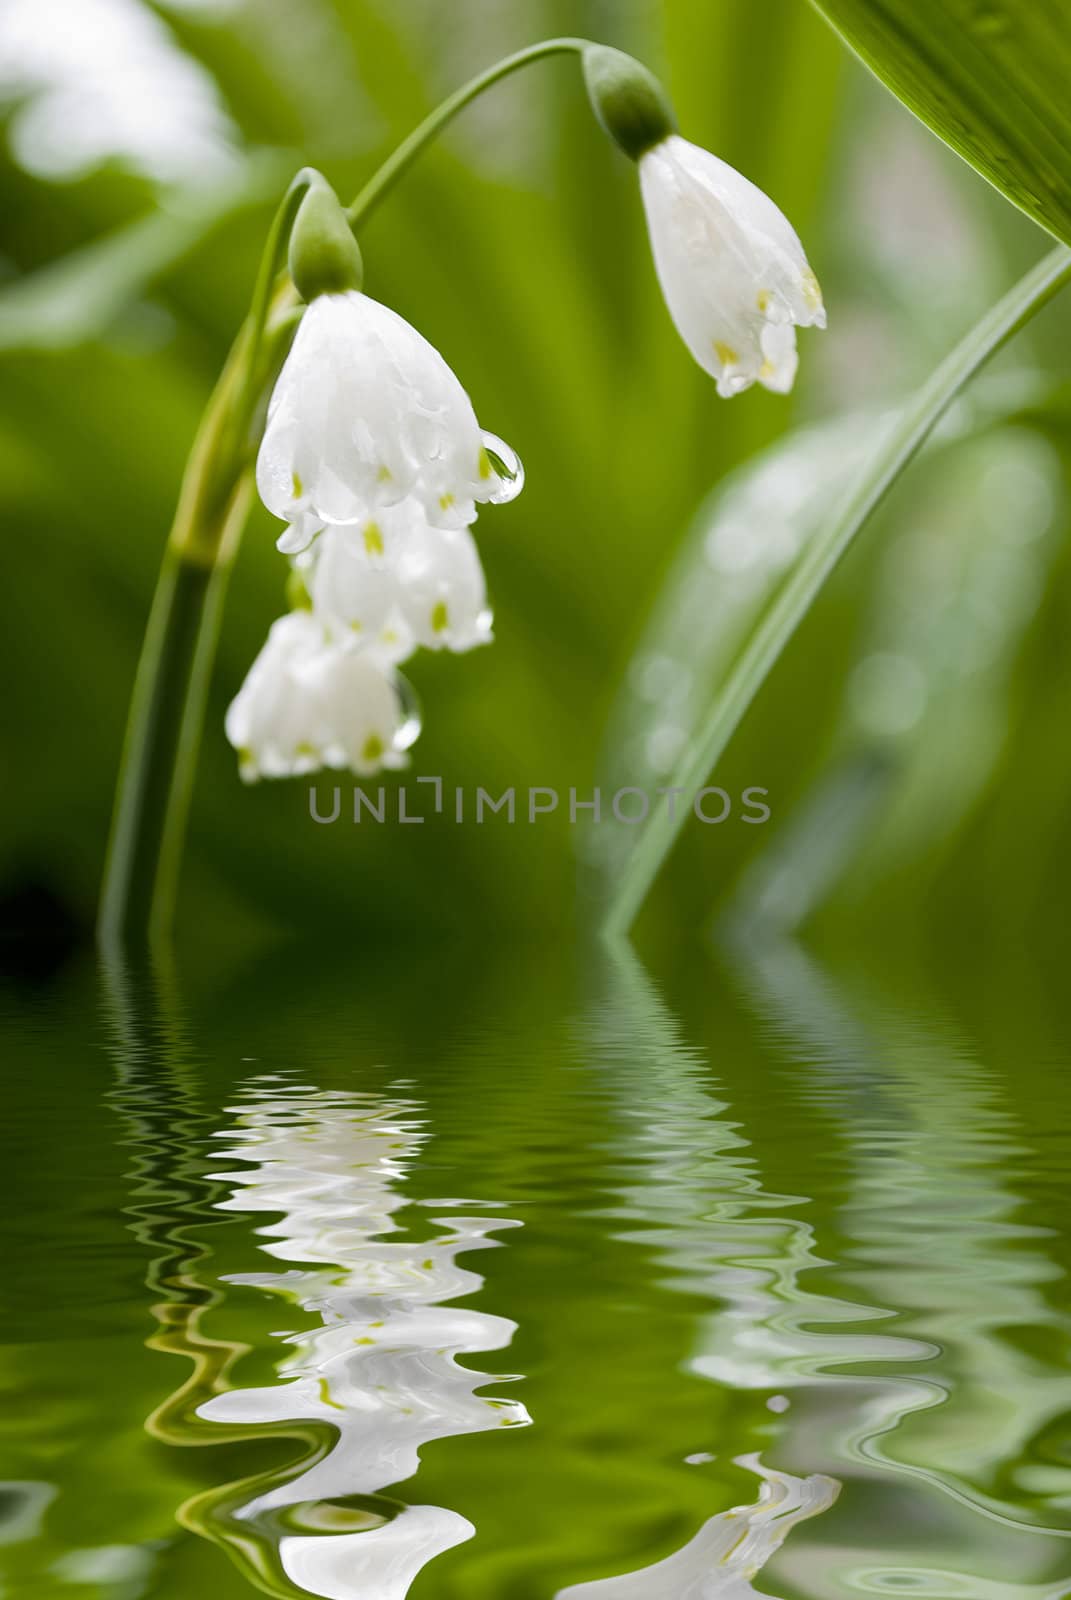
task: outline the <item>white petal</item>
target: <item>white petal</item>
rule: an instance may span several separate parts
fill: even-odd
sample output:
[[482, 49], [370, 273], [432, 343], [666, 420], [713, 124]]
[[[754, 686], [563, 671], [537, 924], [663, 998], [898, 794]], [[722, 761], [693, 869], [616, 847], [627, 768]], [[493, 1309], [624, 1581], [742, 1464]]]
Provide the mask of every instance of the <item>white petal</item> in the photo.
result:
[[757, 380], [783, 393], [790, 387], [795, 368], [785, 335], [773, 336], [772, 329], [826, 324], [820, 291], [795, 231], [767, 195], [720, 159], [674, 134], [640, 158], [640, 180], [657, 273], [673, 320], [697, 362], [716, 378], [720, 395], [734, 395]]
[[407, 524], [392, 510], [360, 525], [327, 528], [314, 548], [311, 574], [306, 579], [315, 612], [334, 637], [351, 637], [386, 661], [403, 661], [415, 647], [412, 633], [399, 608], [400, 591], [397, 570], [400, 548], [407, 535]]
[[410, 500], [359, 526], [327, 528], [310, 554], [312, 570], [308, 583], [315, 611], [335, 634], [351, 633], [383, 659], [402, 661], [418, 644], [428, 648], [464, 651], [490, 641], [492, 634], [483, 571], [470, 530], [431, 526], [418, 501]]
[[346, 767], [363, 776], [404, 762], [403, 751], [419, 730], [406, 703], [399, 678], [367, 652], [329, 640], [322, 622], [308, 611], [298, 611], [278, 619], [225, 718], [226, 735], [239, 754], [241, 775], [246, 779], [299, 775], [324, 767]]
[[254, 662], [239, 693], [226, 712], [225, 729], [228, 740], [239, 751], [241, 776], [250, 781], [262, 775], [275, 775], [296, 765], [303, 736], [303, 717], [300, 694], [296, 691], [292, 674], [294, 665], [305, 655], [320, 648], [323, 632], [307, 613], [295, 612], [274, 623], [264, 646]]
[[759, 373], [759, 381], [770, 391], [787, 394], [792, 388], [798, 365], [795, 326], [791, 323], [778, 323], [768, 322], [762, 329], [760, 338], [763, 360]]
[[469, 529], [441, 530], [430, 528], [413, 533], [401, 557], [398, 572], [401, 593], [398, 604], [418, 643], [429, 649], [448, 649], [460, 653], [492, 640], [492, 619], [487, 603], [485, 579], [476, 546]]
[[361, 776], [369, 776], [383, 768], [405, 765], [401, 752], [403, 736], [408, 743], [408, 718], [397, 681], [368, 652], [351, 646], [333, 646], [323, 651], [315, 663], [310, 663], [305, 683], [315, 701], [322, 728], [321, 754], [325, 766], [348, 769]]
[[324, 525], [321, 519], [311, 512], [297, 509], [293, 514], [293, 519], [276, 541], [276, 548], [282, 553], [289, 555], [299, 554], [307, 550], [321, 531]]
[[429, 523], [458, 529], [473, 521], [476, 501], [503, 498], [503, 479], [490, 468], [470, 399], [445, 361], [428, 341], [392, 310], [362, 294], [351, 292], [318, 297], [305, 313], [271, 399], [267, 425], [257, 460], [257, 488], [270, 511], [294, 524], [302, 513], [325, 523], [357, 523], [411, 497], [421, 505]]

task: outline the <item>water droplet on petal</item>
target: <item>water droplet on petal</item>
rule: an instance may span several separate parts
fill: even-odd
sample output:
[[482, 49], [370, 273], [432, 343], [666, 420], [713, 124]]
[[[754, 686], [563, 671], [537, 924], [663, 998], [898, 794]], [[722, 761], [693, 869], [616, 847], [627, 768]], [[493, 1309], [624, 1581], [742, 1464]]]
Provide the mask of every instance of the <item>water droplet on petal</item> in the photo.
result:
[[490, 462], [491, 472], [487, 487], [490, 492], [481, 497], [493, 504], [504, 504], [516, 498], [524, 487], [525, 477], [523, 465], [518, 455], [504, 440], [485, 430], [481, 435], [484, 450]]
[[411, 683], [402, 674], [397, 674], [395, 682], [402, 710], [402, 719], [393, 737], [392, 744], [396, 751], [407, 751], [416, 741], [422, 730], [422, 714], [419, 699]]

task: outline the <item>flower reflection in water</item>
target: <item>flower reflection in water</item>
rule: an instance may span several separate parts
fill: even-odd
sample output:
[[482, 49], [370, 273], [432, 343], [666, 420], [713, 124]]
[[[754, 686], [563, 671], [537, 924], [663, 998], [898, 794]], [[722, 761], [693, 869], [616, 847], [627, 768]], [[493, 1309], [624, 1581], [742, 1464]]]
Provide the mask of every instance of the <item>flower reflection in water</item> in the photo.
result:
[[400, 1600], [429, 1559], [472, 1536], [473, 1525], [452, 1509], [403, 1504], [381, 1493], [418, 1470], [420, 1446], [433, 1439], [523, 1424], [529, 1420], [523, 1404], [476, 1394], [488, 1375], [457, 1365], [457, 1356], [507, 1347], [515, 1324], [501, 1317], [447, 1303], [478, 1291], [483, 1278], [458, 1264], [458, 1255], [495, 1246], [492, 1231], [519, 1225], [502, 1218], [459, 1216], [433, 1219], [448, 1232], [426, 1241], [403, 1236], [395, 1215], [408, 1201], [396, 1186], [425, 1137], [412, 1102], [293, 1085], [281, 1078], [260, 1078], [247, 1087], [223, 1155], [250, 1165], [215, 1177], [233, 1188], [218, 1209], [283, 1214], [259, 1230], [263, 1252], [289, 1267], [227, 1276], [224, 1281], [278, 1294], [320, 1321], [312, 1330], [279, 1335], [291, 1349], [275, 1383], [217, 1393], [197, 1407], [198, 1418], [229, 1430], [291, 1434], [311, 1426], [325, 1441], [297, 1473], [275, 1473], [201, 1497], [185, 1507], [185, 1521], [227, 1545], [253, 1580], [273, 1593]]
[[[608, 949], [602, 996], [590, 1009], [584, 1039], [607, 1080], [619, 1116], [617, 1202], [610, 1214], [623, 1225], [616, 1235], [653, 1253], [665, 1287], [718, 1304], [699, 1321], [698, 1350], [686, 1362], [687, 1370], [747, 1397], [749, 1391], [781, 1391], [792, 1379], [783, 1329], [825, 1312], [830, 1303], [800, 1290], [799, 1273], [816, 1262], [811, 1227], [788, 1213], [794, 1198], [765, 1189], [749, 1141], [713, 1089], [706, 1058], [683, 1043], [675, 1019], [631, 949], [617, 944]], [[735, 1462], [762, 1478], [758, 1503], [718, 1512], [675, 1554], [642, 1570], [568, 1588], [556, 1600], [740, 1600], [759, 1593], [750, 1582], [781, 1547], [794, 1525], [832, 1507], [842, 1486], [839, 1479], [816, 1471], [803, 1476], [770, 1468], [753, 1452], [735, 1457]], [[754, 1395], [752, 1427], [759, 1437], [788, 1433], [785, 1424], [775, 1430], [773, 1417], [789, 1406], [784, 1394]], [[845, 1352], [845, 1360], [873, 1353], [866, 1347]], [[773, 1338], [768, 1357], [761, 1356], [766, 1339]], [[719, 1354], [724, 1343], [734, 1353], [727, 1359]], [[782, 1569], [798, 1576], [798, 1562]]]
[[[408, 1172], [426, 1170], [424, 1113], [408, 1086], [373, 1095], [296, 1087], [290, 1077], [253, 1079], [203, 1155], [216, 1114], [198, 1113], [155, 1066], [126, 1082], [119, 1099], [138, 1158], [129, 1214], [154, 1255], [154, 1348], [193, 1360], [193, 1374], [148, 1420], [154, 1438], [194, 1447], [270, 1443], [275, 1464], [254, 1478], [248, 1451], [228, 1484], [190, 1498], [189, 1475], [165, 1488], [185, 1527], [225, 1548], [252, 1584], [273, 1595], [399, 1600], [411, 1591], [489, 1600], [720, 1600], [912, 1591], [982, 1600], [1060, 1600], [1069, 1590], [1066, 1305], [1057, 1296], [1055, 1233], [1028, 1186], [1050, 1181], [1022, 1108], [958, 1036], [927, 1010], [859, 1005], [795, 948], [762, 946], [739, 972], [778, 1056], [754, 1082], [733, 1058], [735, 1036], [720, 1034], [718, 1078], [641, 968], [623, 957], [607, 965], [568, 1065], [570, 1097], [547, 1112], [554, 1157], [545, 1154], [533, 1083], [506, 1084], [487, 1124], [504, 1135], [492, 1161], [479, 1144], [481, 1192], [527, 1206], [525, 1274], [513, 1278], [509, 1302], [527, 1331], [574, 1310], [542, 1385], [537, 1429], [498, 1463], [490, 1440], [480, 1441], [441, 1491], [412, 1478], [423, 1443], [528, 1420], [522, 1408], [477, 1394], [486, 1377], [457, 1363], [510, 1342], [513, 1323], [460, 1306], [482, 1287], [465, 1253], [494, 1245], [503, 1221], [482, 1202], [446, 1200], [407, 1210]], [[471, 1171], [471, 1102], [447, 1092], [435, 1111], [436, 1161], [460, 1175]], [[616, 1324], [634, 1305], [648, 1314], [649, 1340], [630, 1351]], [[476, 1548], [433, 1562], [475, 1532], [462, 1509], [480, 1526]], [[138, 1530], [148, 1562], [173, 1559]], [[28, 1456], [20, 1478], [44, 1482], [48, 1473]], [[517, 1153], [536, 1150], [531, 1171], [516, 1177]], [[548, 1552], [556, 1519], [568, 1525], [568, 1539]], [[62, 1572], [88, 1571], [80, 1544]]]
[[[1063, 1600], [1071, 1591], [1067, 1552], [1071, 1479], [1066, 1448], [1071, 1387], [1063, 1354], [1070, 1324], [1048, 1295], [1059, 1273], [1046, 1251], [1053, 1230], [1032, 1225], [1020, 1164], [1030, 1152], [1012, 1099], [940, 1012], [867, 1008], [790, 939], [736, 950], [741, 978], [798, 1078], [800, 1099], [851, 1129], [842, 1157], [841, 1243], [833, 1265], [840, 1294], [823, 1297], [793, 1283], [790, 1315], [757, 1306], [754, 1326], [708, 1331], [698, 1369], [761, 1385], [775, 1372], [792, 1391], [797, 1443], [811, 1465], [836, 1464], [856, 1505], [878, 1492], [895, 1512], [889, 1536], [870, 1535], [859, 1555], [814, 1549], [815, 1572], [835, 1570], [851, 1588], [870, 1594], [898, 1588], [982, 1600]], [[884, 1336], [861, 1331], [868, 1319], [893, 1325]], [[869, 1346], [867, 1367], [840, 1373], [844, 1358], [860, 1360]]]
[[[217, 1211], [273, 1214], [258, 1232], [261, 1250], [280, 1267], [225, 1275], [226, 1285], [280, 1295], [315, 1326], [276, 1336], [289, 1348], [274, 1382], [248, 1387], [212, 1386], [190, 1419], [200, 1441], [266, 1435], [304, 1439], [307, 1449], [301, 1464], [227, 1485], [186, 1503], [181, 1520], [226, 1548], [257, 1587], [278, 1595], [315, 1595], [330, 1600], [403, 1600], [426, 1563], [476, 1532], [467, 1519], [449, 1507], [404, 1503], [383, 1492], [417, 1473], [420, 1447], [429, 1440], [527, 1423], [523, 1404], [476, 1393], [488, 1376], [458, 1365], [457, 1356], [507, 1347], [516, 1328], [508, 1319], [453, 1304], [481, 1289], [483, 1278], [457, 1261], [460, 1254], [496, 1245], [491, 1233], [517, 1224], [501, 1217], [453, 1215], [434, 1219], [446, 1232], [430, 1241], [411, 1237], [396, 1215], [408, 1203], [400, 1185], [426, 1137], [414, 1102], [368, 1094], [323, 1091], [267, 1076], [250, 1082], [223, 1141], [223, 1157], [243, 1167], [212, 1173]], [[766, 1467], [754, 1453], [739, 1460], [762, 1484], [755, 1504], [717, 1512], [673, 1555], [641, 1570], [560, 1589], [559, 1600], [677, 1600], [754, 1595], [751, 1581], [798, 1523], [833, 1504], [838, 1483], [820, 1473], [801, 1478]]]
[[757, 1455], [739, 1458], [739, 1464], [750, 1467], [763, 1478], [759, 1500], [754, 1506], [733, 1508], [713, 1515], [681, 1550], [650, 1567], [624, 1575], [568, 1587], [555, 1600], [742, 1600], [759, 1594], [750, 1581], [781, 1546], [793, 1525], [826, 1509], [835, 1500], [839, 1487], [835, 1479], [816, 1474], [803, 1479], [763, 1467]]

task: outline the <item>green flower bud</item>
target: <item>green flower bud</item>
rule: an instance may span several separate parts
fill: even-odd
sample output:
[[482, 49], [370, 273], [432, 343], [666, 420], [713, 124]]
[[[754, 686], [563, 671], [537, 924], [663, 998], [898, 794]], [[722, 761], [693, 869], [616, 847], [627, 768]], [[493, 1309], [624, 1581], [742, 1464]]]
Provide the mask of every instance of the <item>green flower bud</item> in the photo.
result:
[[289, 245], [289, 270], [298, 293], [308, 303], [321, 294], [334, 294], [360, 289], [363, 281], [363, 265], [360, 251], [344, 211], [331, 187], [324, 179], [317, 177], [302, 201], [292, 228]]
[[636, 59], [610, 46], [590, 45], [582, 53], [582, 68], [589, 97], [596, 116], [604, 130], [632, 160], [636, 160], [677, 130], [676, 118], [664, 89], [655, 76]]

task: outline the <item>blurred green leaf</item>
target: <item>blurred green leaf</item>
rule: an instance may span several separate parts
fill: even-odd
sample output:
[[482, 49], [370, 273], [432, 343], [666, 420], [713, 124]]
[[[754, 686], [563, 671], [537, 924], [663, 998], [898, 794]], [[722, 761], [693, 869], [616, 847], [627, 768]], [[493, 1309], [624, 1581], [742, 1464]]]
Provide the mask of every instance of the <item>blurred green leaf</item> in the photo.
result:
[[[701, 683], [714, 675], [709, 704], [701, 692], [686, 724], [676, 727], [677, 743], [668, 751], [661, 775], [667, 787], [683, 795], [685, 804], [652, 806], [623, 865], [613, 862], [606, 928], [616, 934], [629, 929], [690, 811], [690, 802], [705, 781], [794, 632], [846, 550], [974, 373], [1071, 277], [1071, 253], [1061, 248], [1047, 256], [962, 340], [908, 404], [871, 430], [861, 471], [856, 473], [859, 418], [851, 417], [794, 440], [762, 466], [756, 503], [753, 485], [746, 486], [742, 505], [711, 532], [722, 535], [720, 549], [708, 537], [701, 540], [692, 569], [673, 576], [654, 639], [649, 634], [631, 671], [634, 683], [668, 665], [675, 681], [694, 672]], [[745, 579], [725, 618], [688, 616], [684, 597], [704, 593], [702, 574], [713, 556]], [[832, 500], [836, 510], [815, 527], [814, 510]], [[663, 707], [673, 683], [659, 685], [653, 698]]]
[[1011, 675], [1061, 543], [1056, 535], [1064, 510], [1059, 457], [1048, 441], [1025, 425], [988, 427], [983, 413], [977, 433], [944, 430], [906, 497], [897, 497], [894, 520], [885, 531], [870, 609], [855, 663], [847, 679], [832, 758], [743, 875], [727, 919], [755, 935], [796, 933], [850, 877], [855, 896], [940, 854], [980, 797], [993, 772], [1007, 734]]
[[1002, 193], [1057, 238], [1071, 243], [1071, 105], [1067, 88], [1071, 73], [1071, 13], [1065, 0], [899, 0], [811, 0], [849, 45], [900, 100]]
[[293, 163], [273, 154], [248, 166], [231, 182], [173, 198], [169, 208], [155, 210], [99, 238], [43, 268], [6, 286], [0, 294], [0, 350], [66, 349], [101, 335], [128, 303], [138, 298], [155, 280], [167, 273], [229, 216], [284, 186]]

